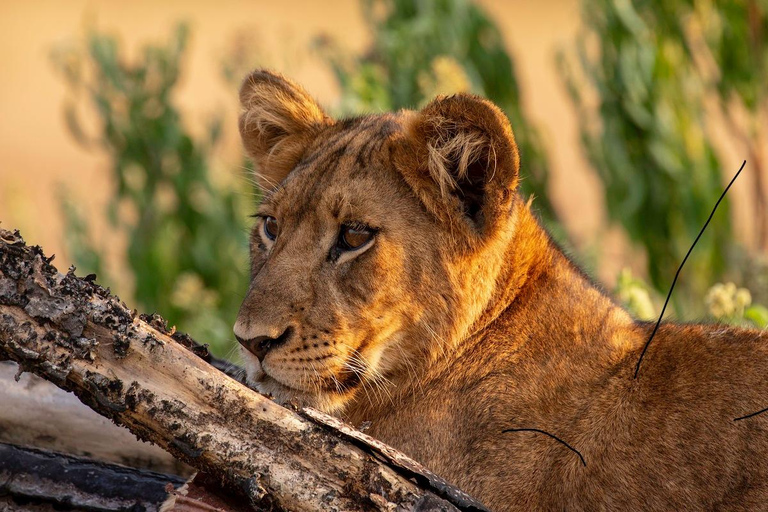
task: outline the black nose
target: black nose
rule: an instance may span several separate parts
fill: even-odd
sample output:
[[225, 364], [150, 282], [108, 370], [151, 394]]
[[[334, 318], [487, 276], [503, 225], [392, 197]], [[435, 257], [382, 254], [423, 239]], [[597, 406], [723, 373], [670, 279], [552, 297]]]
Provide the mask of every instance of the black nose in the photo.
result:
[[285, 343], [291, 336], [293, 329], [292, 327], [288, 327], [281, 335], [276, 338], [272, 338], [267, 336], [260, 336], [249, 339], [243, 339], [237, 336], [235, 337], [241, 345], [258, 358], [259, 361], [261, 362], [269, 351]]

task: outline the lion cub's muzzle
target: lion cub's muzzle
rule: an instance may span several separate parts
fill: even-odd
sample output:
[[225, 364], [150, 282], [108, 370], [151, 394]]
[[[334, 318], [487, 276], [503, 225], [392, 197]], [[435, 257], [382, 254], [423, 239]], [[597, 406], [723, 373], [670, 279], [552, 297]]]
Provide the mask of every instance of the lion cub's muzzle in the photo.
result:
[[238, 342], [251, 353], [261, 362], [262, 362], [269, 351], [280, 346], [285, 344], [289, 340], [293, 333], [293, 328], [288, 326], [282, 334], [275, 338], [267, 336], [259, 336], [248, 339], [244, 339], [236, 335], [235, 335]]

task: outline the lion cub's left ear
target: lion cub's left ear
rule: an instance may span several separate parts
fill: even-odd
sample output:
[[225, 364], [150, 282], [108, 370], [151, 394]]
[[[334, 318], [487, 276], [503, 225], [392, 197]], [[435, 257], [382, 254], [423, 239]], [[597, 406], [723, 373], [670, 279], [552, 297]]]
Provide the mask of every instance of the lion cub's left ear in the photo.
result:
[[261, 187], [266, 190], [274, 188], [282, 181], [298, 162], [306, 146], [322, 127], [332, 124], [332, 121], [304, 89], [280, 75], [266, 70], [257, 70], [245, 78], [240, 90], [240, 100], [242, 108], [239, 125], [241, 135], [245, 149], [254, 162], [256, 169], [256, 178]]
[[496, 220], [509, 211], [518, 182], [519, 162], [518, 151], [508, 119], [498, 107], [483, 98], [468, 94], [458, 94], [450, 97], [438, 97], [420, 111], [412, 114], [406, 125], [411, 146], [416, 148], [416, 166], [421, 169], [422, 176], [428, 176], [444, 201], [459, 209], [474, 228], [481, 232], [492, 226]]

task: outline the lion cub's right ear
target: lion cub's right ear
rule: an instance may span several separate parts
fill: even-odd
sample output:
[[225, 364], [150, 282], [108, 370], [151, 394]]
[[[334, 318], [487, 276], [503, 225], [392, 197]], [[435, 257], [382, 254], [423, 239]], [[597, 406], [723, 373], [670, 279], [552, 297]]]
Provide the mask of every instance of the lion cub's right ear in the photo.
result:
[[[448, 97], [438, 97], [419, 111], [405, 113], [405, 122], [414, 160], [401, 165], [404, 175], [417, 190], [432, 189], [438, 194], [422, 194], [428, 209], [434, 202], [431, 196], [438, 195], [442, 204], [430, 207], [438, 213], [443, 210], [460, 214], [462, 220], [476, 233], [488, 234], [503, 223], [510, 210], [518, 181], [519, 158], [510, 123], [502, 111], [489, 101], [471, 94], [459, 94]], [[431, 185], [424, 188], [425, 181]]]
[[282, 181], [298, 162], [310, 140], [324, 126], [332, 124], [332, 120], [326, 115], [317, 103], [300, 86], [277, 74], [264, 70], [256, 70], [245, 79], [240, 90], [240, 99], [242, 110], [239, 121], [239, 127], [244, 146], [248, 154], [255, 162], [257, 183], [265, 190], [273, 189]]

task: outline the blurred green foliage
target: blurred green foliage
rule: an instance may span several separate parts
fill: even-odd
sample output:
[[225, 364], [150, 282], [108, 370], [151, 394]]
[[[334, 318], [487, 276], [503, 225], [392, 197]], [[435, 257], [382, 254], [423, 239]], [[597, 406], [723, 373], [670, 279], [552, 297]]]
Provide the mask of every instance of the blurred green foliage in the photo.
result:
[[[705, 132], [703, 107], [704, 87], [684, 49], [684, 42], [678, 32], [668, 29], [665, 16], [673, 16], [663, 1], [583, 0], [585, 31], [578, 40], [578, 53], [581, 70], [592, 88], [583, 87], [565, 61], [561, 60], [578, 113], [582, 139], [587, 155], [603, 184], [609, 216], [624, 227], [631, 240], [640, 244], [647, 252], [647, 268], [652, 283], [658, 290], [667, 290], [675, 272], [722, 191], [721, 165]], [[700, 297], [726, 269], [726, 250], [732, 242], [728, 206], [725, 200], [686, 265], [686, 279], [680, 281], [675, 296], [679, 314], [683, 297]], [[589, 93], [596, 94], [596, 106], [590, 105]]]
[[[691, 300], [701, 300], [708, 320], [748, 328], [768, 329], [768, 308], [754, 302], [751, 292], [745, 288], [740, 288], [731, 282], [726, 283], [717, 283], [710, 288], [702, 300], [698, 297]], [[625, 268], [620, 272], [614, 292], [618, 300], [622, 302], [634, 317], [646, 321], [656, 321], [661, 307], [657, 308], [654, 303], [663, 304], [664, 298], [657, 295], [652, 288], [640, 278], [633, 275], [629, 269]]]
[[[708, 99], [718, 99], [730, 132], [746, 142], [749, 176], [756, 180], [754, 217], [759, 248], [766, 249], [766, 205], [761, 177], [765, 174], [757, 147], [760, 139], [759, 109], [765, 109], [768, 60], [768, 2], [761, 0], [730, 1], [656, 0], [583, 0], [584, 30], [577, 42], [578, 72], [562, 57], [560, 63], [579, 115], [583, 146], [604, 186], [609, 216], [624, 227], [630, 238], [644, 248], [648, 258], [647, 267], [653, 286], [666, 292], [677, 268], [721, 192], [725, 181], [737, 170], [739, 161], [724, 165], [715, 154], [716, 140], [704, 110]], [[733, 247], [730, 213], [723, 203], [686, 265], [686, 276], [673, 297], [680, 317], [703, 313], [698, 300], [710, 286], [735, 266], [727, 251]], [[746, 124], [740, 120], [734, 100], [746, 108]]]
[[[712, 57], [717, 64], [719, 72], [713, 77], [721, 97], [727, 101], [732, 95], [737, 97], [751, 113], [755, 113], [766, 106], [768, 99], [768, 12], [768, 0], [712, 0], [700, 3], [688, 0], [683, 4], [688, 11], [673, 13], [679, 15], [696, 16], [699, 25]], [[689, 45], [690, 54], [697, 51]]]
[[[218, 354], [225, 352], [232, 337], [231, 327], [248, 281], [246, 212], [242, 203], [243, 194], [231, 189], [215, 186], [211, 178], [211, 153], [220, 135], [219, 119], [213, 121], [204, 140], [195, 140], [184, 128], [181, 115], [173, 101], [188, 36], [187, 28], [181, 24], [166, 45], [147, 45], [138, 59], [129, 62], [122, 54], [117, 41], [113, 36], [92, 32], [88, 34], [84, 43], [59, 48], [54, 55], [54, 63], [71, 90], [71, 99], [65, 111], [70, 129], [82, 145], [108, 153], [111, 161], [112, 198], [106, 212], [111, 226], [126, 236], [128, 245], [126, 258], [134, 283], [133, 299], [143, 311], [156, 311], [200, 340], [207, 341]], [[71, 254], [83, 271], [104, 273], [101, 251], [90, 244], [89, 223], [77, 213], [76, 200], [64, 201]], [[98, 116], [98, 133], [92, 137], [85, 134], [76, 109], [83, 104]]]
[[[766, 155], [761, 146], [765, 145], [766, 135], [764, 114], [768, 113], [768, 0], [719, 0], [699, 3], [688, 0], [684, 4], [687, 10], [681, 13], [692, 21], [697, 30], [686, 38], [688, 52], [692, 59], [698, 55], [699, 69], [707, 80], [709, 87], [717, 90], [722, 116], [730, 132], [743, 143], [747, 152], [746, 158], [752, 171], [750, 175], [753, 183], [755, 237], [758, 250], [768, 254], [768, 200], [765, 193]], [[707, 69], [703, 62], [716, 62], [716, 69]]]
[[624, 267], [619, 274], [614, 292], [618, 300], [622, 302], [633, 315], [638, 319], [647, 321], [654, 320], [659, 316], [654, 304], [652, 295], [654, 291], [641, 279], [633, 275], [630, 269]]
[[522, 189], [527, 194], [535, 194], [534, 207], [560, 240], [566, 237], [556, 220], [556, 214], [547, 192], [549, 171], [547, 159], [538, 132], [527, 119], [522, 109], [521, 95], [512, 58], [506, 50], [502, 36], [497, 26], [482, 9], [469, 0], [362, 0], [364, 18], [372, 37], [371, 47], [361, 55], [351, 55], [327, 39], [317, 41], [321, 52], [332, 69], [342, 92], [341, 113], [349, 115], [373, 111], [387, 111], [421, 106], [438, 94], [452, 94], [458, 92], [473, 92], [488, 98], [502, 108], [510, 119], [521, 154]]
[[752, 295], [748, 289], [738, 287], [732, 282], [716, 284], [710, 288], [705, 297], [705, 301], [710, 317], [718, 321], [735, 325], [746, 327], [768, 328], [768, 308], [752, 303]]

